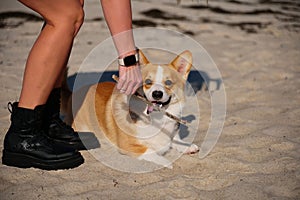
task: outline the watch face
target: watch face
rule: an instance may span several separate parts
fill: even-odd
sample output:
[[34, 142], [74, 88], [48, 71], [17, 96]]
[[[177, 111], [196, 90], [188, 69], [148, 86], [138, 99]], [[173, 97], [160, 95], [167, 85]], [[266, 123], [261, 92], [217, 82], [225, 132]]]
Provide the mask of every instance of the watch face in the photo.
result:
[[131, 55], [124, 58], [124, 65], [127, 66], [131, 66], [137, 63], [137, 61], [135, 55]]

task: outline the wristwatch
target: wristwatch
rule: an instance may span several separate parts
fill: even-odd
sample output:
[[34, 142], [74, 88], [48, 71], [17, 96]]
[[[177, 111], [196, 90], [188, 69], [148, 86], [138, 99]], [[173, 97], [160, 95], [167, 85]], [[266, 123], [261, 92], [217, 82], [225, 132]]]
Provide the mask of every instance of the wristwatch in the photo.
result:
[[134, 65], [139, 62], [139, 57], [137, 52], [136, 54], [127, 56], [123, 58], [118, 59], [119, 65], [127, 67]]

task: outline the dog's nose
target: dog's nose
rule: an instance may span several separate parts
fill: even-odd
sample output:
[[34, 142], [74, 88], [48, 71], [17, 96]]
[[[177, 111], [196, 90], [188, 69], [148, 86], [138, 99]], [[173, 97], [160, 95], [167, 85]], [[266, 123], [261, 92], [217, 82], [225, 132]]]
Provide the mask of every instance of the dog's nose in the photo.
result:
[[156, 90], [152, 92], [152, 97], [156, 100], [160, 100], [163, 96], [163, 92], [161, 91]]

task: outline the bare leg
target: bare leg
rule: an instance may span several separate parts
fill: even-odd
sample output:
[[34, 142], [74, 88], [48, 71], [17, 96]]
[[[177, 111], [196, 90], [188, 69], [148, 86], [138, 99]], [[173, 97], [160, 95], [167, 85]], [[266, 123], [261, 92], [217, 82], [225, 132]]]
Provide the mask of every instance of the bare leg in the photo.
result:
[[62, 83], [65, 77], [65, 71], [67, 67], [68, 62], [71, 51], [71, 47], [72, 48], [71, 46], [69, 53], [67, 57], [67, 59], [64, 64], [61, 70], [59, 75], [58, 76], [54, 85], [54, 88], [60, 88], [62, 85]]
[[21, 107], [33, 109], [35, 106], [43, 104], [46, 102], [50, 92], [55, 86], [59, 85], [60, 77], [68, 59], [74, 39], [83, 21], [83, 11], [82, 6], [83, 2], [78, 0], [50, 0], [52, 1], [44, 0], [19, 0], [24, 4], [37, 12], [43, 16], [46, 22], [46, 25], [39, 35], [30, 52], [27, 61], [23, 81], [22, 89], [19, 102], [19, 107]]

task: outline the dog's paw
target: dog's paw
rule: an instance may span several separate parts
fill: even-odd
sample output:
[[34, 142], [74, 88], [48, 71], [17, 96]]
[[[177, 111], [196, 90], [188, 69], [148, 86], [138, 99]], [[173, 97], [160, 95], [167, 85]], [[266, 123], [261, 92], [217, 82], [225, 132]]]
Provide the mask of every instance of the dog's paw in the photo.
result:
[[194, 154], [198, 152], [199, 151], [199, 147], [197, 145], [193, 144], [192, 144], [187, 148], [186, 149], [184, 153], [185, 154]]

